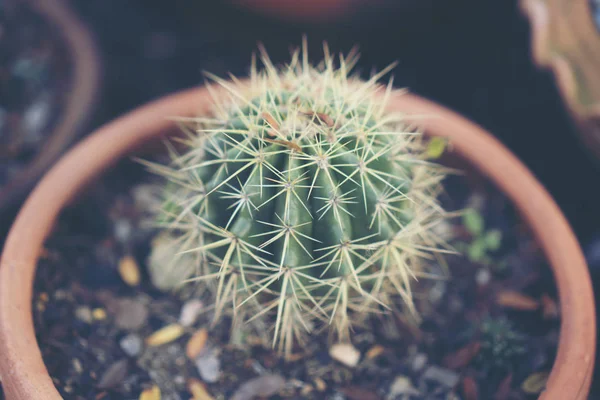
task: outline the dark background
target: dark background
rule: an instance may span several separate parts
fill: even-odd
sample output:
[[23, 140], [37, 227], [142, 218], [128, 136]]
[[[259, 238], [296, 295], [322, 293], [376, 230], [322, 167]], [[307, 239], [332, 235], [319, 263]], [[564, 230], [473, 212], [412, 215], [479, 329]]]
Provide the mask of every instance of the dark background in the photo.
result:
[[264, 17], [214, 1], [188, 0], [71, 0], [72, 5], [95, 34], [104, 62], [103, 100], [95, 124], [100, 124], [152, 99], [203, 82], [203, 69], [221, 75], [231, 72], [237, 75], [246, 75], [251, 54], [259, 41], [264, 43], [274, 62], [288, 61], [290, 45], [298, 46], [304, 33], [308, 35], [313, 60], [320, 58], [323, 39], [327, 40], [332, 50], [345, 52], [358, 44], [362, 55], [358, 70], [367, 75], [373, 67], [379, 69], [394, 61], [400, 61], [394, 72], [396, 86], [404, 87], [449, 107], [482, 125], [494, 134], [526, 164], [553, 195], [571, 223], [587, 254], [594, 280], [598, 281], [600, 269], [600, 206], [599, 164], [583, 147], [564, 107], [551, 74], [536, 67], [531, 60], [529, 24], [514, 0], [397, 0], [379, 7], [370, 5], [351, 17], [314, 24], [292, 23]]

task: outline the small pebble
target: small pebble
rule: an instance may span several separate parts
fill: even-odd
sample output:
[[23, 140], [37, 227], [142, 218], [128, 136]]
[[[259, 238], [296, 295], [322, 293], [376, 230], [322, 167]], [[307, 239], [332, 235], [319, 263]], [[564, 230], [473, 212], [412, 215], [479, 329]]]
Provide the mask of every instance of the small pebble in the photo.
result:
[[105, 371], [100, 380], [97, 386], [100, 389], [109, 389], [114, 388], [120, 384], [124, 380], [127, 375], [129, 367], [128, 359], [123, 359], [114, 363]]
[[132, 233], [132, 227], [130, 221], [126, 219], [118, 219], [114, 224], [114, 235], [117, 240], [122, 243], [127, 243], [131, 237]]
[[93, 318], [92, 312], [90, 308], [85, 306], [81, 306], [76, 308], [75, 313], [76, 318], [84, 322], [89, 324], [92, 322]]
[[422, 370], [425, 366], [427, 362], [428, 359], [426, 354], [422, 353], [417, 353], [413, 359], [412, 364], [412, 370], [416, 372]]
[[199, 357], [195, 360], [195, 364], [201, 377], [205, 382], [209, 383], [213, 383], [219, 380], [220, 376], [221, 376], [220, 361], [215, 351], [213, 350], [205, 352]]
[[426, 369], [423, 375], [424, 379], [436, 382], [440, 384], [449, 388], [454, 388], [459, 381], [459, 375], [453, 371], [443, 368], [436, 366], [431, 366]]
[[330, 356], [334, 359], [349, 367], [355, 367], [358, 363], [360, 359], [361, 354], [355, 347], [350, 344], [346, 343], [339, 343], [332, 346], [329, 351]]
[[428, 296], [430, 301], [435, 304], [439, 302], [443, 297], [446, 291], [446, 283], [442, 281], [438, 281], [433, 284], [433, 285], [429, 291], [428, 289]]
[[251, 400], [257, 398], [267, 398], [276, 394], [284, 388], [285, 380], [281, 375], [264, 375], [259, 377], [251, 379], [240, 386], [236, 391], [231, 398], [231, 400]]
[[197, 318], [204, 307], [204, 304], [200, 300], [194, 299], [186, 302], [182, 307], [179, 319], [180, 324], [185, 327], [190, 327], [196, 322]]
[[136, 299], [122, 299], [118, 301], [115, 322], [116, 326], [125, 330], [137, 330], [145, 325], [149, 314], [147, 306], [142, 302]]
[[477, 271], [476, 276], [476, 281], [477, 285], [483, 287], [483, 286], [487, 286], [491, 280], [491, 275], [490, 271], [486, 268], [481, 268]]
[[135, 357], [141, 353], [143, 342], [139, 335], [133, 334], [129, 334], [122, 338], [119, 343], [121, 348], [127, 355], [131, 357]]
[[413, 387], [411, 380], [407, 376], [398, 375], [394, 380], [390, 388], [390, 392], [388, 398], [390, 400], [395, 400], [396, 396], [403, 395], [416, 396], [421, 395], [419, 391]]

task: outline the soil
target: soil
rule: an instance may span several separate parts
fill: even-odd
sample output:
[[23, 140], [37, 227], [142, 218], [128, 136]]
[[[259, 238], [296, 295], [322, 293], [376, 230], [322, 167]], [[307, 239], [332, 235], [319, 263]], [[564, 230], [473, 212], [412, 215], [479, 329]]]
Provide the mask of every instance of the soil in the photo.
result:
[[[456, 235], [455, 245], [473, 257], [448, 256], [450, 279], [420, 284], [417, 305], [423, 321], [417, 329], [400, 314], [372, 322], [371, 329], [356, 329], [352, 348], [336, 349], [342, 353], [335, 356], [325, 334], [313, 338], [307, 349], [296, 349], [293, 361], [285, 361], [254, 337], [235, 337], [233, 345], [228, 321], [211, 326], [210, 300], [201, 294], [201, 287], [188, 286], [178, 294], [165, 294], [154, 289], [145, 270], [153, 231], [142, 226], [145, 174], [138, 165], [125, 160], [89, 190], [79, 202], [64, 211], [48, 241], [36, 275], [33, 304], [36, 332], [45, 362], [57, 388], [66, 399], [137, 399], [144, 390], [150, 393], [154, 385], [159, 386], [163, 399], [189, 399], [195, 389], [195, 399], [251, 399], [255, 393], [270, 399], [494, 399], [523, 399], [536, 398], [553, 363], [558, 338], [559, 320], [552, 276], [540, 250], [504, 196], [483, 182], [468, 182], [458, 177], [447, 178], [444, 206], [451, 211], [473, 206], [483, 218], [484, 226], [481, 234], [471, 235], [473, 221], [453, 220], [448, 227]], [[467, 249], [480, 237], [493, 230], [502, 232], [498, 250], [474, 253]], [[132, 256], [141, 274], [140, 284], [125, 283], [121, 268], [124, 256]], [[199, 317], [180, 332], [160, 330], [180, 322], [183, 307], [200, 309]], [[185, 355], [189, 340], [201, 329], [208, 336], [193, 359]], [[339, 362], [357, 350], [361, 354], [358, 361]], [[153, 345], [148, 340], [165, 342]]]
[[57, 34], [55, 27], [51, 26], [43, 17], [35, 12], [24, 2], [16, 0], [3, 0], [0, 4], [0, 192], [18, 171], [26, 167], [39, 152], [62, 111], [68, 94], [71, 66], [69, 55], [63, 41]]

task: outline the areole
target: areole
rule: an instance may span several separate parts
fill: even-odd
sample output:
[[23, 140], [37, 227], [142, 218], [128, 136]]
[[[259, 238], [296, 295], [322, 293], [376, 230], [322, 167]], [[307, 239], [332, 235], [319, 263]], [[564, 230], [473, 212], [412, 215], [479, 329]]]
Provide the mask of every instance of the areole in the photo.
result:
[[[70, 151], [47, 173], [28, 198], [16, 219], [7, 238], [0, 263], [0, 375], [8, 400], [40, 399], [61, 399], [46, 369], [35, 337], [31, 305], [34, 275], [40, 250], [58, 214], [78, 192], [117, 160], [173, 130], [176, 126], [168, 117], [197, 115], [208, 111], [212, 100], [206, 88], [194, 88], [164, 98], [146, 105], [100, 128]], [[558, 286], [562, 316], [559, 346], [555, 362], [541, 399], [586, 399], [591, 382], [596, 341], [595, 309], [591, 282], [584, 257], [577, 241], [566, 220], [550, 196], [523, 164], [489, 133], [450, 110], [410, 94], [402, 94], [390, 100], [390, 107], [414, 117], [415, 123], [429, 135], [449, 137], [454, 151], [495, 183], [512, 201], [531, 227], [551, 266]]]

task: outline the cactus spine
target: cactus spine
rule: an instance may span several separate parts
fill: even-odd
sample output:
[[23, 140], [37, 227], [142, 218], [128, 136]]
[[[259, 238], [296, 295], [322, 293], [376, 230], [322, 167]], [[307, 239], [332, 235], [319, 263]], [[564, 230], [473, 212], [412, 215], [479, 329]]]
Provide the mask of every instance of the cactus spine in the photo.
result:
[[182, 153], [171, 148], [171, 165], [148, 164], [153, 171], [165, 176], [164, 202], [159, 215], [160, 225], [170, 230], [173, 244], [188, 262], [193, 262], [195, 273], [189, 280], [202, 280], [214, 293], [216, 319], [227, 313], [238, 319], [273, 318], [273, 345], [288, 353], [294, 343], [317, 326], [330, 327], [340, 340], [348, 340], [351, 326], [372, 313], [382, 312], [394, 305], [397, 298], [414, 313], [412, 281], [430, 275], [423, 260], [443, 252], [443, 242], [431, 229], [445, 216], [437, 200], [445, 170], [427, 159], [422, 135], [411, 128], [404, 115], [387, 111], [386, 103], [395, 93], [390, 82], [385, 88], [377, 82], [388, 70], [383, 71], [364, 81], [349, 74], [358, 59], [355, 53], [340, 57], [338, 66], [326, 47], [324, 61], [315, 67], [309, 64], [306, 49], [294, 53], [288, 65], [277, 69], [261, 48], [263, 69], [258, 71], [254, 57], [249, 81], [227, 80], [209, 75], [222, 89], [213, 92], [215, 101], [211, 115], [190, 119]]

